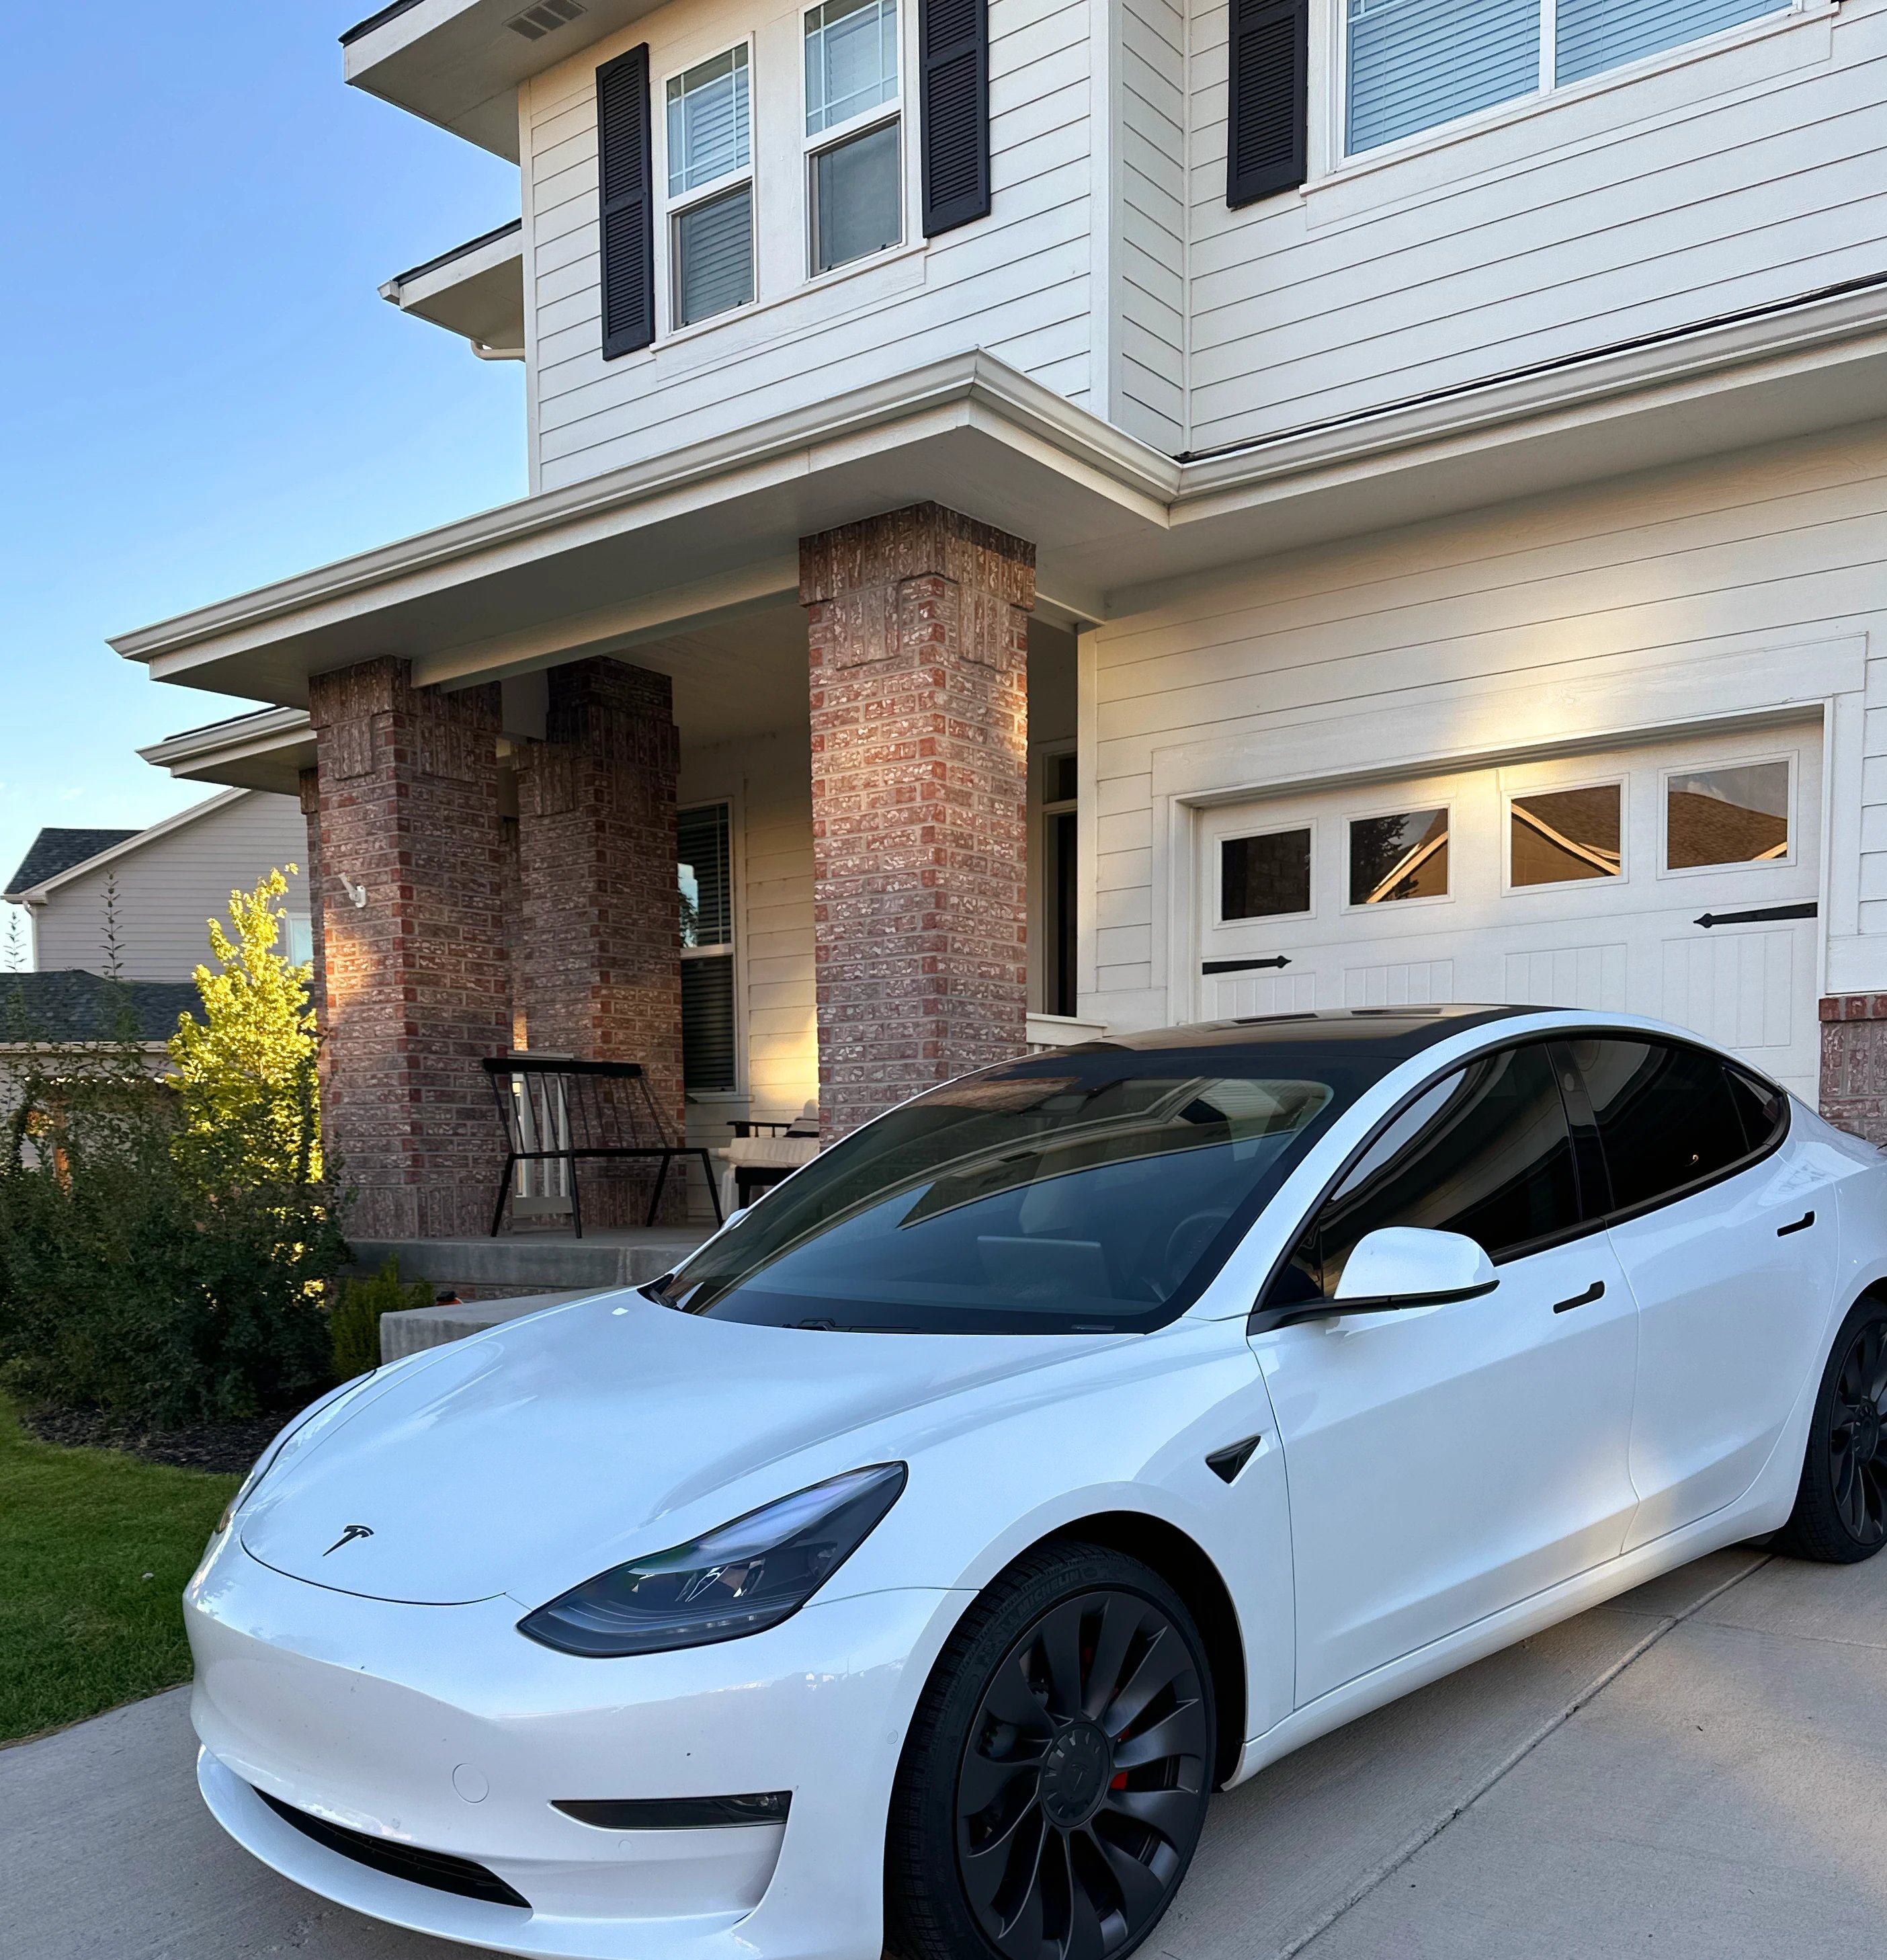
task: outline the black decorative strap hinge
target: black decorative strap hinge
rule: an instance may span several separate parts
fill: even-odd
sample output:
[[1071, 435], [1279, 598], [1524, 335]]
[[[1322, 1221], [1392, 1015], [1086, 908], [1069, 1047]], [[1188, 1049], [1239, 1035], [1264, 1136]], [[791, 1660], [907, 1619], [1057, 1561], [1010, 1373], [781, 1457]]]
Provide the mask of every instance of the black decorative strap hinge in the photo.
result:
[[1202, 962], [1201, 971], [1203, 975], [1209, 975], [1262, 969], [1280, 969], [1291, 963], [1288, 956], [1281, 955], [1270, 957], [1209, 961]]
[[1720, 925], [1814, 918], [1819, 915], [1819, 905], [1815, 901], [1719, 914], [1705, 913], [1693, 922], [1706, 931]]

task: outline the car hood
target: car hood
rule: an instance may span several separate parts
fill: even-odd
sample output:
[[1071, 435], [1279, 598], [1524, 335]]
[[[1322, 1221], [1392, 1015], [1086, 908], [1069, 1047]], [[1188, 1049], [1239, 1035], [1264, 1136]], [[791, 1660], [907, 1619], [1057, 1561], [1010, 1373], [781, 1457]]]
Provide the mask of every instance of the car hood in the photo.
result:
[[351, 1398], [262, 1482], [238, 1515], [239, 1538], [249, 1555], [282, 1573], [339, 1591], [421, 1604], [465, 1603], [509, 1592], [530, 1606], [628, 1557], [674, 1544], [829, 1475], [905, 1452], [926, 1427], [921, 1421], [878, 1433], [889, 1418], [935, 1408], [989, 1382], [1068, 1364], [1122, 1336], [933, 1336], [828, 1332], [757, 1326], [688, 1316], [630, 1293], [604, 1296], [516, 1321], [397, 1367]]

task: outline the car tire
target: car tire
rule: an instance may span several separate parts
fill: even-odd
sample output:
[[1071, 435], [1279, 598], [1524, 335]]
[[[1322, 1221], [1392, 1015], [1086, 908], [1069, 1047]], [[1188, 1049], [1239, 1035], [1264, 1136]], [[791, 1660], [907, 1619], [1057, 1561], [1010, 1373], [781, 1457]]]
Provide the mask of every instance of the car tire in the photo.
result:
[[993, 1583], [964, 1616], [933, 1671], [913, 1718], [894, 1789], [887, 1837], [887, 1948], [907, 1960], [1124, 1960], [1158, 1923], [1191, 1863], [1213, 1781], [1215, 1723], [1212, 1685], [1204, 1646], [1187, 1605], [1159, 1574], [1138, 1561], [1104, 1547], [1069, 1542], [1030, 1552]]
[[1887, 1541], [1887, 1303], [1868, 1296], [1850, 1310], [1832, 1345], [1812, 1414], [1802, 1475], [1793, 1511], [1771, 1545], [1779, 1553], [1820, 1562], [1854, 1563], [1873, 1557]]

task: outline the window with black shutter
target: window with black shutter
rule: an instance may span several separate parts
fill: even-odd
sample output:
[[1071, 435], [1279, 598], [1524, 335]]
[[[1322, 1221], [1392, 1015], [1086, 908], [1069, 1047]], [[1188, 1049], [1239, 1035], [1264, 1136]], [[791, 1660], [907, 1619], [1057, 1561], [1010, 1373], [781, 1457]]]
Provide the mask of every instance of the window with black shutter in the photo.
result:
[[1228, 54], [1229, 88], [1227, 202], [1235, 207], [1301, 184], [1307, 174], [1308, 0], [1232, 0]]
[[987, 0], [920, 0], [920, 119], [922, 142], [923, 230], [932, 237], [988, 215], [990, 207]]
[[649, 47], [643, 43], [602, 67], [596, 75], [601, 217], [603, 352], [607, 359], [649, 345], [655, 337], [653, 227]]

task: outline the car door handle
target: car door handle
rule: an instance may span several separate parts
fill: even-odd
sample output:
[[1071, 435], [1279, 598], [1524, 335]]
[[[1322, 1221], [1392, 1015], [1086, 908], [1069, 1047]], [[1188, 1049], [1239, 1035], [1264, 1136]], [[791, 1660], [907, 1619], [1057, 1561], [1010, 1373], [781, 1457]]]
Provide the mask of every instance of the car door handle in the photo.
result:
[[1791, 1223], [1777, 1228], [1777, 1236], [1787, 1236], [1812, 1227], [1816, 1222], [1816, 1213], [1811, 1208], [1800, 1219]]
[[1604, 1296], [1606, 1290], [1605, 1281], [1600, 1280], [1593, 1282], [1584, 1293], [1555, 1303], [1553, 1311], [1557, 1314], [1597, 1301]]

